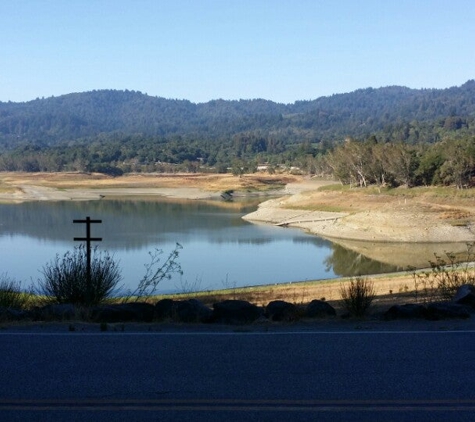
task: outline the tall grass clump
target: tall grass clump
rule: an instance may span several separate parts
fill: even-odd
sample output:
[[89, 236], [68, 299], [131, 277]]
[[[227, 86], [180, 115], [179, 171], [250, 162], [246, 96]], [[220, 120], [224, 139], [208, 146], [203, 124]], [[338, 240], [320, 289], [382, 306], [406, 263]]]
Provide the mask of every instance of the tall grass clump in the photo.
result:
[[435, 254], [435, 260], [430, 262], [431, 271], [427, 272], [414, 272], [413, 277], [414, 281], [416, 298], [431, 300], [451, 300], [457, 291], [459, 287], [465, 284], [475, 284], [475, 268], [473, 262], [475, 258], [474, 249], [474, 244], [468, 242], [467, 247], [467, 253], [464, 259], [464, 263], [459, 261], [454, 253], [449, 252], [445, 252], [445, 257]]
[[29, 300], [29, 294], [21, 290], [21, 283], [10, 277], [5, 273], [0, 274], [0, 308], [24, 309], [28, 306]]
[[370, 307], [375, 296], [374, 282], [363, 277], [357, 277], [346, 284], [342, 284], [340, 288], [340, 294], [343, 302], [343, 306], [350, 315], [356, 317], [360, 317], [364, 316]]
[[65, 253], [62, 258], [57, 255], [55, 259], [42, 268], [43, 279], [38, 281], [40, 293], [58, 303], [68, 303], [87, 306], [99, 304], [111, 296], [122, 278], [118, 264], [108, 252], [99, 252], [96, 247], [91, 254], [91, 263], [90, 280], [88, 279], [87, 262], [87, 251], [85, 246], [81, 245]]

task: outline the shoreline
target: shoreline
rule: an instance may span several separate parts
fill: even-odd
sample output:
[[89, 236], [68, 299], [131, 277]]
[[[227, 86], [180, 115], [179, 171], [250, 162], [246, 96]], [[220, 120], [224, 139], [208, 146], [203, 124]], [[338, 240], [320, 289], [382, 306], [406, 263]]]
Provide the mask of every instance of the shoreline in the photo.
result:
[[220, 199], [223, 192], [234, 191], [236, 197], [277, 195], [281, 193], [289, 182], [297, 181], [300, 177], [285, 175], [245, 175], [239, 178], [228, 174], [210, 174], [206, 173], [186, 174], [132, 174], [118, 177], [114, 177], [92, 173], [24, 173], [0, 172], [0, 202], [7, 203], [18, 203], [30, 201], [80, 201], [97, 200], [113, 198], [127, 198], [146, 197], [150, 199], [163, 197], [168, 198], [195, 200]]
[[[237, 196], [280, 196], [261, 202], [257, 210], [242, 217], [247, 221], [260, 224], [270, 224], [297, 228], [379, 262], [389, 264], [406, 271], [409, 265], [418, 268], [426, 268], [436, 252], [440, 257], [449, 251], [461, 256], [467, 252], [467, 242], [475, 242], [475, 229], [472, 233], [473, 219], [464, 214], [463, 224], [455, 220], [441, 219], [441, 212], [454, 214], [455, 207], [428, 201], [422, 202], [412, 198], [366, 195], [364, 191], [344, 192], [320, 191], [320, 187], [336, 182], [314, 178], [292, 177], [284, 175], [272, 176], [258, 174], [239, 178], [228, 175], [195, 174], [159, 175], [138, 174], [115, 178], [97, 174], [63, 173], [30, 174], [22, 173], [0, 173], [0, 187], [8, 187], [0, 192], [0, 202], [18, 203], [28, 201], [81, 201], [124, 198], [163, 198], [193, 200], [220, 200], [220, 194], [230, 187], [238, 187]], [[264, 182], [267, 187], [271, 185], [272, 189], [259, 191], [255, 186]], [[251, 179], [254, 184], [253, 189], [248, 188]], [[276, 181], [285, 187], [276, 188]], [[323, 210], [314, 210], [320, 206]]]
[[[302, 229], [310, 233], [337, 243], [355, 242], [405, 244], [451, 244], [475, 242], [475, 217], [472, 213], [473, 207], [449, 205], [432, 200], [413, 198], [404, 198], [404, 200], [387, 196], [376, 202], [374, 196], [359, 192], [355, 195], [320, 191], [317, 186], [314, 191], [303, 191], [281, 198], [268, 200], [260, 204], [257, 210], [242, 217], [248, 221]], [[341, 211], [312, 210], [312, 206], [320, 207], [324, 209], [341, 208]], [[354, 206], [354, 210], [347, 210]], [[355, 204], [350, 201], [354, 198]]]

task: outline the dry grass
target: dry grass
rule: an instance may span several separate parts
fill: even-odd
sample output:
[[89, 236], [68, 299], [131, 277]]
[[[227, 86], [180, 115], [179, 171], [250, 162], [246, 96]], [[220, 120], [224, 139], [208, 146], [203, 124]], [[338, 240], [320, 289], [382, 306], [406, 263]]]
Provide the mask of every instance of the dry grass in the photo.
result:
[[308, 211], [321, 211], [346, 212], [351, 214], [364, 213], [379, 211], [389, 216], [397, 212], [420, 214], [434, 218], [434, 224], [441, 220], [453, 226], [466, 226], [475, 222], [475, 214], [473, 210], [473, 200], [475, 196], [475, 189], [458, 190], [450, 187], [440, 188], [410, 188], [384, 189], [379, 192], [375, 187], [350, 189], [346, 186], [330, 185], [321, 187], [317, 190], [302, 193], [285, 199], [281, 201], [284, 208], [293, 209], [300, 209]]
[[[350, 278], [280, 284], [269, 286], [261, 286], [220, 290], [218, 291], [187, 293], [152, 297], [153, 302], [165, 298], [180, 300], [195, 298], [209, 306], [217, 302], [230, 299], [245, 300], [260, 306], [265, 306], [270, 302], [276, 300], [282, 300], [296, 304], [306, 304], [315, 299], [324, 300], [328, 302], [337, 309], [341, 309], [341, 287], [350, 283]], [[369, 278], [374, 281], [375, 297], [373, 304], [373, 310], [387, 310], [391, 305], [412, 302], [416, 300], [413, 292], [414, 282], [412, 275], [407, 274], [399, 275], [380, 275]]]
[[14, 193], [18, 191], [19, 190], [12, 187], [4, 186], [0, 186], [0, 194], [7, 194], [11, 195], [16, 194]]

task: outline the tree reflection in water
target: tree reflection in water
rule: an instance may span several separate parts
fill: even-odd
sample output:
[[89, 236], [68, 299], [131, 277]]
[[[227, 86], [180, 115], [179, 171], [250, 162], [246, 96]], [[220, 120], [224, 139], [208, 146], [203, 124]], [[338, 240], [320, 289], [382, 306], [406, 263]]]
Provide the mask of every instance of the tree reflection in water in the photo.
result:
[[327, 257], [324, 261], [327, 271], [333, 271], [337, 276], [346, 276], [344, 277], [361, 275], [385, 273], [399, 271], [403, 269], [396, 266], [390, 265], [373, 260], [360, 253], [347, 249], [335, 243], [331, 243], [332, 247], [333, 253]]

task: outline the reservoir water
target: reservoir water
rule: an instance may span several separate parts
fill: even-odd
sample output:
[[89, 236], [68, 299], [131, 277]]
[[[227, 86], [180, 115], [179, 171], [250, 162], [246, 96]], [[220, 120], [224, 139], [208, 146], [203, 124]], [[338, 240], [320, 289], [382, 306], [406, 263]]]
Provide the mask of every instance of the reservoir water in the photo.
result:
[[161, 283], [158, 291], [162, 293], [207, 290], [331, 278], [338, 276], [379, 273], [393, 271], [398, 268], [377, 262], [328, 241], [295, 229], [252, 224], [241, 219], [243, 215], [256, 209], [257, 202], [232, 202], [157, 200], [110, 200], [75, 202], [29, 202], [21, 204], [0, 204], [0, 272], [22, 282], [23, 288], [33, 284], [42, 276], [41, 271], [44, 265], [78, 245], [73, 238], [86, 236], [85, 224], [73, 224], [73, 219], [83, 219], [87, 216], [102, 220], [102, 224], [91, 224], [92, 237], [102, 237], [104, 241], [93, 243], [101, 250], [106, 250], [120, 262], [124, 290], [135, 288], [145, 272], [145, 264], [150, 262], [149, 252], [159, 249], [163, 251], [163, 260], [178, 242], [183, 246], [179, 258], [183, 273]]

